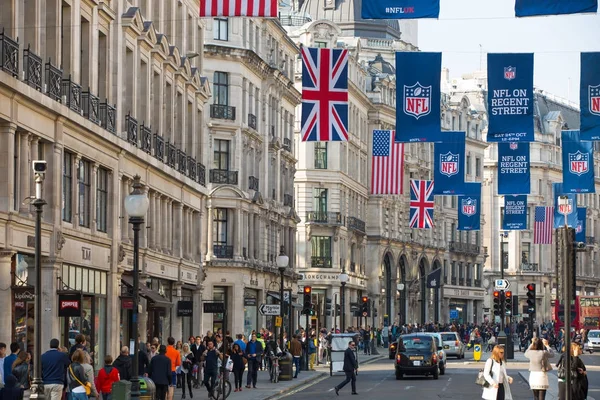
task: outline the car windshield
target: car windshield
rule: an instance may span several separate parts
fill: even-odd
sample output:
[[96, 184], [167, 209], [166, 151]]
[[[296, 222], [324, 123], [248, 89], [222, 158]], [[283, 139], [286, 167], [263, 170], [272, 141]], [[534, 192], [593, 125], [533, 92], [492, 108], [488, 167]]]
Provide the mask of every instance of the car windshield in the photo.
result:
[[430, 348], [432, 339], [431, 337], [410, 337], [408, 338], [404, 338], [403, 341], [404, 347], [408, 350], [426, 350]]
[[456, 335], [454, 334], [442, 334], [442, 340], [445, 341], [456, 341]]
[[600, 331], [590, 331], [588, 335], [588, 338], [600, 338]]

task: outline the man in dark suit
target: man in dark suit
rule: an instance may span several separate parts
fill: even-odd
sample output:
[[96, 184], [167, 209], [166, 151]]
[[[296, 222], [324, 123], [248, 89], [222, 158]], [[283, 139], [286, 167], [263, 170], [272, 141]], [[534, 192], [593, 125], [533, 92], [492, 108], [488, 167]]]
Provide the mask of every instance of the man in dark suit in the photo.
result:
[[341, 383], [333, 388], [339, 397], [339, 392], [347, 383], [351, 382], [352, 391], [352, 395], [357, 395], [356, 388], [356, 371], [358, 368], [358, 363], [355, 354], [355, 347], [356, 345], [354, 341], [350, 341], [347, 349], [345, 350], [344, 357], [343, 371], [344, 371], [346, 375], [346, 379]]
[[166, 355], [166, 345], [160, 345], [158, 354], [151, 359], [149, 367], [149, 376], [154, 382], [156, 386], [156, 399], [161, 400], [165, 400], [169, 386], [172, 380], [171, 361]]

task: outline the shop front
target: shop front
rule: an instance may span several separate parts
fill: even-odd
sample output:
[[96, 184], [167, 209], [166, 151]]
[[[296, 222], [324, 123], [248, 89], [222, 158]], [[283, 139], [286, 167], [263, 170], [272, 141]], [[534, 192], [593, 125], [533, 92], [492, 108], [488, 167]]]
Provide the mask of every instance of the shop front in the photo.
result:
[[21, 350], [32, 351], [34, 342], [35, 314], [34, 309], [35, 293], [34, 282], [29, 280], [29, 276], [33, 277], [34, 260], [33, 256], [22, 254], [15, 254], [11, 261], [11, 271], [12, 279], [11, 284], [13, 319], [12, 317], [11, 341], [19, 343]]
[[244, 325], [243, 332], [248, 338], [253, 329], [259, 331], [260, 327], [258, 325], [258, 290], [246, 288], [244, 290], [244, 298], [243, 302], [244, 308]]
[[484, 317], [483, 312], [483, 303], [485, 292], [483, 289], [462, 289], [444, 286], [443, 293], [444, 300], [442, 314], [442, 322], [455, 322], [459, 324], [474, 323], [482, 322]]

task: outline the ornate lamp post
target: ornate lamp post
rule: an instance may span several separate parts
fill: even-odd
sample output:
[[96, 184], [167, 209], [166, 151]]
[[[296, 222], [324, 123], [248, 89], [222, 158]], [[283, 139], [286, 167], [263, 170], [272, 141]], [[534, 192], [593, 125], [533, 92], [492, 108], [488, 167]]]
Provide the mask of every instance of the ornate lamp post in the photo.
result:
[[341, 287], [340, 294], [340, 303], [341, 301], [340, 310], [341, 317], [340, 321], [341, 333], [345, 332], [345, 286], [349, 279], [348, 273], [347, 275], [344, 268], [338, 278], [340, 282]]
[[[278, 267], [280, 274], [280, 307], [281, 329], [281, 346], [283, 349], [283, 328], [284, 306], [284, 274], [288, 266], [289, 262], [289, 257], [285, 254], [283, 245], [280, 248], [280, 254], [276, 258], [276, 263]], [[291, 298], [289, 299], [290, 309], [291, 314]], [[275, 328], [275, 336], [277, 331], [277, 328]], [[276, 336], [274, 340], [277, 340]]]
[[139, 235], [140, 227], [144, 222], [144, 218], [149, 207], [149, 200], [140, 181], [140, 175], [135, 175], [133, 185], [133, 190], [125, 199], [124, 203], [125, 209], [129, 217], [129, 223], [133, 224], [134, 238], [133, 277], [133, 302], [132, 319], [133, 357], [133, 377], [131, 380], [131, 398], [135, 399], [140, 398], [139, 372], [138, 325], [139, 291]]

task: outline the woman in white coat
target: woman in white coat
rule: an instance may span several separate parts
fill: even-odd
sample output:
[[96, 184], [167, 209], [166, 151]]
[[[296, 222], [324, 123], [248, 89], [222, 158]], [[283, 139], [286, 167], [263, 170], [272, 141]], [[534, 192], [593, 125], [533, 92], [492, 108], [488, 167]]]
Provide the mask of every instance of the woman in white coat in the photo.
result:
[[484, 368], [484, 377], [490, 386], [484, 388], [483, 391], [482, 398], [488, 400], [512, 400], [512, 398], [509, 384], [513, 383], [513, 379], [507, 375], [504, 359], [504, 347], [497, 345], [494, 348], [490, 357], [486, 362]]

